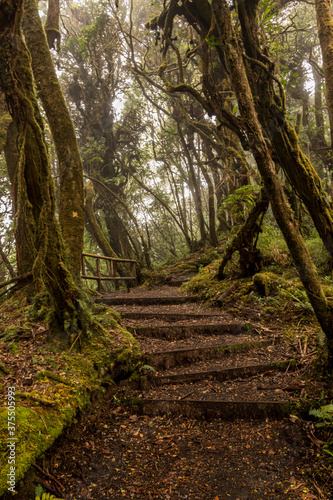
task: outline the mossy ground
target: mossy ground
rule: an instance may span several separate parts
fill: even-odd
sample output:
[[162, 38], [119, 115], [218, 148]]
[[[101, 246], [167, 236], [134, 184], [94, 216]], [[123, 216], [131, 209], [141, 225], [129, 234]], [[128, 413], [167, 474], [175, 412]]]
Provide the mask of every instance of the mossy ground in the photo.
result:
[[63, 343], [49, 336], [46, 325], [31, 319], [31, 306], [24, 295], [16, 295], [1, 306], [2, 324], [0, 335], [0, 372], [1, 378], [0, 393], [3, 404], [0, 412], [0, 496], [6, 491], [9, 470], [8, 457], [8, 414], [7, 401], [8, 387], [15, 386], [15, 426], [16, 448], [15, 453], [16, 481], [20, 480], [35, 461], [54, 441], [68, 424], [74, 421], [76, 414], [90, 403], [92, 395], [103, 390], [103, 385], [112, 383], [115, 378], [128, 376], [140, 362], [141, 354], [138, 343], [129, 332], [119, 325], [120, 316], [111, 309], [103, 306], [97, 306], [94, 316], [99, 325], [87, 340], [78, 339], [75, 345], [64, 350]]

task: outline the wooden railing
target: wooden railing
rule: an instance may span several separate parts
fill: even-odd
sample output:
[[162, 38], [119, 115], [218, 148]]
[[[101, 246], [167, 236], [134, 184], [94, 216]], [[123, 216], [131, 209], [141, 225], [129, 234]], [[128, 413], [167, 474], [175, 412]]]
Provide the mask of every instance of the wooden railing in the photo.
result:
[[[126, 259], [114, 258], [98, 255], [86, 253], [82, 253], [82, 272], [81, 277], [85, 279], [92, 279], [97, 280], [98, 284], [98, 291], [102, 290], [101, 289], [101, 284], [103, 280], [114, 281], [119, 280], [123, 280], [128, 282], [132, 280], [136, 280], [136, 261], [131, 259]], [[131, 264], [131, 268], [132, 276], [115, 276], [115, 266], [118, 262], [122, 264], [129, 263]], [[96, 259], [96, 276], [86, 275], [86, 257], [88, 257]], [[104, 260], [108, 262], [108, 266], [109, 275], [101, 275], [100, 260]]]

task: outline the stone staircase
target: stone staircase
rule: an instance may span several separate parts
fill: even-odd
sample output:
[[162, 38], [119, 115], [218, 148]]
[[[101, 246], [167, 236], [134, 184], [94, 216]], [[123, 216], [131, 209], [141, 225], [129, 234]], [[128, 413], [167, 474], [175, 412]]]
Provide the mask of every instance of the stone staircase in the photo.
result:
[[264, 419], [268, 417], [280, 418], [305, 406], [304, 397], [311, 397], [314, 388], [302, 376], [300, 355], [291, 344], [267, 328], [237, 320], [220, 310], [205, 307], [196, 302], [196, 297], [181, 292], [170, 285], [147, 290], [132, 289], [130, 293], [125, 292], [110, 294], [99, 299], [122, 313], [122, 323], [139, 341], [145, 356], [144, 364], [136, 379], [121, 382], [133, 391], [142, 412], [152, 415], [171, 413], [182, 414], [189, 417], [222, 418], [229, 420], [239, 418]]

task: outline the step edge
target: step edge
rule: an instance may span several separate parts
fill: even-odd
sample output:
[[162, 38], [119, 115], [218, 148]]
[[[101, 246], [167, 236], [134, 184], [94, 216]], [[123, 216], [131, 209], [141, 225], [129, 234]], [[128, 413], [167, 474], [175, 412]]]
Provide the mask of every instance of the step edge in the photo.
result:
[[263, 371], [265, 369], [283, 368], [289, 364], [294, 365], [298, 364], [296, 358], [292, 358], [278, 362], [266, 364], [248, 365], [244, 365], [218, 370], [220, 369], [194, 372], [186, 372], [181, 374], [167, 375], [156, 376], [150, 380], [151, 382], [160, 381], [164, 381], [168, 379], [175, 380], [188, 376], [190, 379], [192, 374], [194, 379], [195, 376], [203, 375], [212, 376], [216, 373], [226, 373], [226, 374], [239, 371], [243, 369], [251, 369], [249, 370], [259, 369]]
[[273, 345], [278, 342], [271, 340], [262, 340], [264, 341], [259, 341], [243, 343], [221, 344], [222, 345], [200, 347], [190, 348], [186, 348], [174, 350], [168, 350], [149, 352], [144, 352], [144, 355], [149, 356], [169, 355], [188, 352], [195, 352], [207, 350], [219, 349], [223, 348], [226, 349], [230, 348], [231, 350], [235, 347], [239, 348], [244, 347], [248, 347], [246, 346], [253, 347]]

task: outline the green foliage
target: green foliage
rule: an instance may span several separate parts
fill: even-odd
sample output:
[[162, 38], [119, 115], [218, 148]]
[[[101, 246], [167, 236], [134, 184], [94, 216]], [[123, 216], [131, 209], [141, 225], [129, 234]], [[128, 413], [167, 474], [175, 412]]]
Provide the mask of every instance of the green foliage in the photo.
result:
[[273, 264], [277, 264], [279, 266], [286, 266], [291, 264], [291, 258], [288, 249], [287, 245], [280, 231], [276, 225], [270, 219], [266, 218], [264, 226], [263, 232], [259, 234], [258, 243], [258, 248], [260, 249], [263, 259], [265, 265]]
[[[333, 403], [322, 406], [318, 409], [311, 409], [309, 412], [310, 415], [315, 417], [319, 420], [316, 424], [316, 428], [321, 428], [331, 433], [333, 426]], [[329, 440], [322, 445], [322, 450], [325, 455], [331, 460], [333, 459], [333, 441]]]
[[146, 364], [143, 364], [140, 368], [139, 370], [142, 371], [147, 370], [152, 372], [156, 372], [156, 369], [150, 365]]
[[300, 308], [305, 311], [309, 311], [313, 312], [313, 309], [309, 301], [306, 293], [304, 289], [298, 288], [297, 291], [297, 295], [285, 289], [281, 289], [281, 291], [291, 297], [295, 302], [295, 306]]
[[59, 498], [57, 498], [53, 495], [49, 493], [42, 493], [42, 496], [36, 495], [35, 500], [63, 500]]
[[215, 48], [217, 46], [222, 46], [222, 41], [217, 39], [216, 38], [214, 35], [210, 35], [206, 37], [206, 41], [207, 43], [210, 48]]
[[306, 240], [306, 245], [311, 255], [316, 266], [319, 270], [324, 272], [328, 271], [329, 265], [330, 267], [331, 258], [322, 241], [318, 234], [315, 234], [314, 236]]
[[57, 498], [52, 494], [45, 492], [43, 488], [40, 484], [38, 484], [35, 489], [35, 500], [63, 500], [59, 498]]
[[270, 0], [266, 0], [262, 3], [261, 7], [263, 10], [262, 14], [260, 16], [260, 22], [265, 28], [269, 30], [276, 29], [277, 24], [278, 24], [276, 7], [274, 1], [273, 4]]
[[324, 406], [322, 406], [318, 409], [311, 409], [309, 412], [310, 415], [315, 416], [319, 420], [316, 424], [316, 427], [320, 428], [323, 427], [333, 427], [333, 403]]
[[223, 214], [224, 210], [230, 212], [237, 216], [241, 217], [245, 219], [252, 207], [254, 206], [256, 197], [260, 190], [260, 186], [256, 185], [249, 184], [236, 189], [234, 193], [230, 194], [227, 198], [221, 205], [219, 209], [218, 214], [219, 215]]
[[103, 158], [106, 152], [105, 140], [99, 139], [95, 139], [89, 136], [85, 138], [84, 144], [83, 142], [80, 147], [80, 152], [83, 160], [89, 167], [90, 171], [94, 169], [94, 167], [98, 168], [98, 166], [104, 162]]

